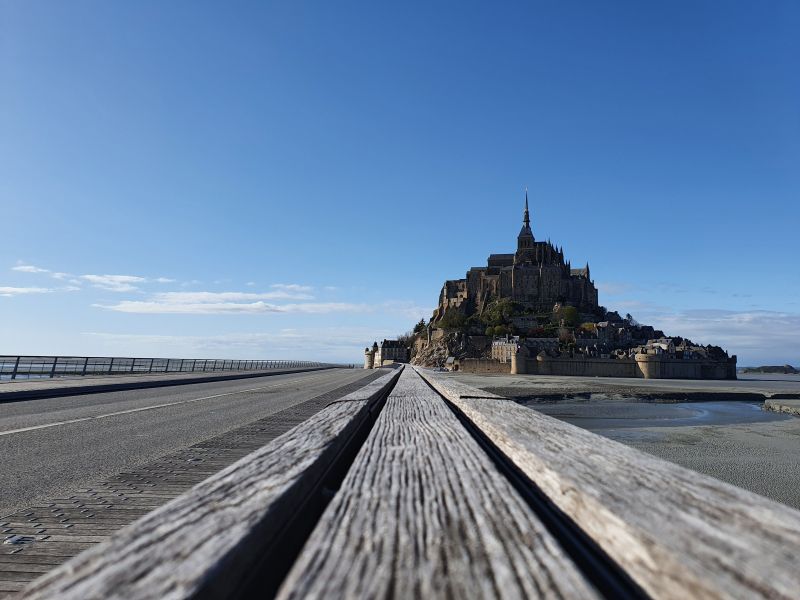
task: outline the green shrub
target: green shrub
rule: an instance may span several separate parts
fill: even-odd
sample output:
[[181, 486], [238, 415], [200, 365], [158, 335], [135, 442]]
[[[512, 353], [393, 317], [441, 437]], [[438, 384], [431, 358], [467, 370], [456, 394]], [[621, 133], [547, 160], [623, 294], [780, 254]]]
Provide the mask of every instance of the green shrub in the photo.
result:
[[579, 316], [577, 308], [570, 306], [562, 306], [559, 310], [554, 313], [553, 317], [556, 323], [560, 323], [563, 319], [565, 326], [569, 327], [573, 327], [578, 324]]
[[517, 311], [513, 302], [507, 298], [495, 300], [488, 305], [481, 316], [481, 319], [486, 325], [491, 326], [505, 325], [509, 323], [511, 318]]
[[438, 327], [447, 330], [463, 330], [466, 325], [466, 319], [465, 315], [456, 309], [451, 309], [447, 311], [436, 325]]

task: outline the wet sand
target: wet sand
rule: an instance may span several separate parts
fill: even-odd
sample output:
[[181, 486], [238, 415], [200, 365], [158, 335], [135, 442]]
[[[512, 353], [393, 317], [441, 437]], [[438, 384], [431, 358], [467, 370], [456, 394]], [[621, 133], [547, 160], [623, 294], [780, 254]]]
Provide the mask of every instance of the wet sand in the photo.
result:
[[593, 400], [581, 402], [527, 403], [532, 408], [683, 466], [744, 488], [800, 510], [800, 417], [763, 411], [759, 403], [732, 401], [662, 404]]
[[636, 430], [617, 429], [595, 430], [595, 432], [654, 455], [752, 491], [800, 510], [800, 418], [793, 417], [788, 421], [718, 426], [659, 428], [644, 428]]
[[654, 455], [800, 509], [800, 417], [761, 410], [765, 400], [796, 402], [800, 397], [800, 375], [743, 374], [735, 381], [688, 380], [655, 380], [524, 375], [486, 375], [455, 373], [448, 376], [473, 386], [514, 399], [530, 407]]

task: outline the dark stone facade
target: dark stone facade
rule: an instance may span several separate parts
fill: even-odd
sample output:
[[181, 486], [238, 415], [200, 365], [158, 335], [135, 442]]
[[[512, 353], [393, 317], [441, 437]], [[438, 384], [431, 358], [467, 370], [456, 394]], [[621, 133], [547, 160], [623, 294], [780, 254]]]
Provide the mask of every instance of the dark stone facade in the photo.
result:
[[463, 279], [446, 281], [440, 294], [439, 305], [433, 316], [434, 321], [440, 319], [447, 310], [455, 308], [467, 315], [481, 313], [488, 304], [495, 299], [508, 298], [530, 309], [543, 312], [552, 310], [556, 303], [574, 306], [582, 312], [593, 312], [598, 306], [598, 294], [590, 275], [588, 263], [584, 268], [572, 269], [570, 263], [564, 260], [563, 250], [550, 242], [536, 241], [530, 226], [528, 203], [526, 195], [523, 225], [517, 239], [517, 251], [512, 254], [493, 254], [489, 256], [486, 267], [472, 267]]

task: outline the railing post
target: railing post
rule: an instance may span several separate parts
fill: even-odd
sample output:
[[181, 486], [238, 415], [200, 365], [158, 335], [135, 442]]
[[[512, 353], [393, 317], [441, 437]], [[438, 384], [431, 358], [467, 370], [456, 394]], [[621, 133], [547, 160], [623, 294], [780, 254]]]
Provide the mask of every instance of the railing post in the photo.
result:
[[21, 356], [17, 356], [16, 359], [13, 371], [12, 370], [11, 380], [16, 379], [17, 374], [20, 360]]
[[131, 362], [130, 372], [133, 373], [135, 368], [136, 360], [136, 358], [132, 358], [132, 364]]
[[164, 373], [168, 373], [169, 372], [169, 368], [170, 362], [171, 359], [167, 359], [167, 361], [165, 365], [165, 368]]
[[114, 357], [112, 357], [110, 362], [109, 365], [108, 374], [111, 374], [113, 369], [114, 361]]
[[194, 372], [197, 360], [195, 359], [193, 359], [191, 372]]
[[81, 374], [81, 376], [85, 376], [88, 366], [89, 357], [85, 357], [83, 366]]
[[151, 358], [150, 361], [148, 372], [148, 373], [152, 373], [152, 371], [154, 360], [155, 359]]
[[183, 372], [184, 359], [181, 359], [179, 366], [178, 372]]
[[55, 374], [56, 366], [58, 359], [57, 355], [56, 357], [53, 357], [53, 361], [49, 377], [53, 378]]

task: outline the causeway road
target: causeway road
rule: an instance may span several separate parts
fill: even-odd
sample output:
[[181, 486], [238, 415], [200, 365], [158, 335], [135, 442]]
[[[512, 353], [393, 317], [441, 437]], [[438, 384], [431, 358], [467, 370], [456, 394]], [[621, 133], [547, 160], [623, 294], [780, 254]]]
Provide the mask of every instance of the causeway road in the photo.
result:
[[357, 383], [372, 372], [352, 369], [331, 369], [302, 373], [293, 373], [227, 381], [27, 400], [0, 404], [0, 517], [50, 497], [61, 496], [97, 480], [131, 469], [160, 457], [290, 408], [346, 385]]

